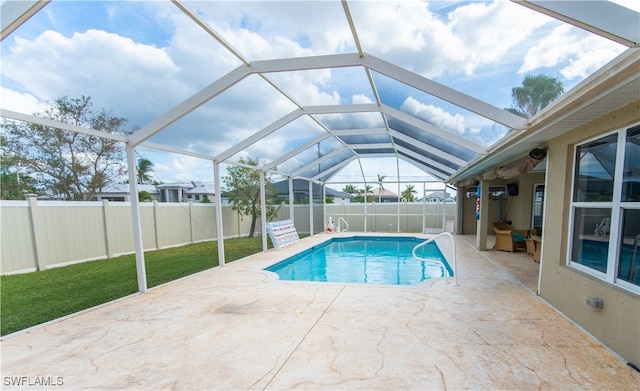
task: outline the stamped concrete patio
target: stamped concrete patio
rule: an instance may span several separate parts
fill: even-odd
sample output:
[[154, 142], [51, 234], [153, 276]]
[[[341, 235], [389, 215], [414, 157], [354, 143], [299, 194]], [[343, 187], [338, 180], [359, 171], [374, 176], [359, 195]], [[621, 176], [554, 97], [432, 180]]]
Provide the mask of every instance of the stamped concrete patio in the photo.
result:
[[[379, 286], [275, 281], [258, 270], [310, 245], [326, 240], [325, 234], [304, 239], [292, 248], [260, 254], [174, 282], [8, 338], [1, 342], [3, 388], [50, 389], [371, 389], [400, 390], [421, 389], [589, 389], [634, 390], [640, 386], [639, 374], [535, 295], [537, 265], [524, 253], [477, 252], [472, 245], [474, 238], [456, 237], [459, 274], [459, 286], [437, 280], [413, 287]], [[448, 242], [439, 242], [447, 253]]]

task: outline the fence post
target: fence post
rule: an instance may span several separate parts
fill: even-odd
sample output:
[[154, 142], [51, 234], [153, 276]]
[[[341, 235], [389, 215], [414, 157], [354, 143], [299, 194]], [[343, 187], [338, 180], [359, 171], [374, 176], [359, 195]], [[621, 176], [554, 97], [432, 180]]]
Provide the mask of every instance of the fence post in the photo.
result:
[[188, 212], [189, 218], [190, 238], [190, 243], [194, 243], [193, 226], [193, 201], [191, 200], [189, 200], [188, 205], [189, 205]]
[[38, 229], [37, 225], [38, 219], [36, 215], [38, 214], [37, 208], [38, 208], [37, 200], [37, 196], [34, 194], [27, 194], [25, 197], [28, 202], [29, 206], [29, 211], [33, 241], [33, 246], [36, 264], [37, 271], [41, 271], [45, 269], [45, 266], [42, 261], [41, 256], [41, 252], [39, 248], [41, 241], [38, 234]]
[[154, 221], [153, 219], [154, 231], [154, 235], [156, 251], [160, 249], [159, 237], [158, 226], [158, 209], [159, 205], [157, 200], [153, 200], [153, 213]]
[[110, 229], [108, 213], [109, 204], [109, 200], [103, 198], [102, 202], [103, 206], [103, 223], [105, 235], [104, 237], [105, 243], [105, 248], [106, 254], [108, 258], [113, 258], [113, 253], [112, 249], [110, 245]]

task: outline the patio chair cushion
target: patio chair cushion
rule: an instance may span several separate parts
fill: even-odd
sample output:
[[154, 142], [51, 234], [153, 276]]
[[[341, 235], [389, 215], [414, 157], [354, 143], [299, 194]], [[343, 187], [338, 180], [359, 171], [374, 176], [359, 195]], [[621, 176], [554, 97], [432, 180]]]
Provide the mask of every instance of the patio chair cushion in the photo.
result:
[[513, 232], [513, 241], [516, 242], [523, 242], [526, 238], [526, 236], [522, 234], [517, 232]]

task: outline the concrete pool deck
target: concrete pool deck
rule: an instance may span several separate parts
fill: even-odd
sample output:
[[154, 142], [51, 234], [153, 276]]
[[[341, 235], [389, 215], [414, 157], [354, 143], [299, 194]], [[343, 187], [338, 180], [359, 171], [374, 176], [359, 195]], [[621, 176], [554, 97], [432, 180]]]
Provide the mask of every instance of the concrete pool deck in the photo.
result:
[[[595, 389], [636, 390], [640, 385], [640, 374], [536, 296], [526, 281], [519, 281], [501, 263], [502, 252], [477, 252], [468, 237], [456, 236], [459, 276], [458, 287], [440, 280], [410, 287], [272, 281], [262, 272], [255, 271], [328, 238], [325, 234], [306, 238], [292, 248], [258, 254], [219, 268], [211, 269], [136, 295], [5, 338], [1, 343], [3, 389], [338, 389], [383, 389], [387, 390], [432, 389]], [[530, 274], [537, 266], [524, 253], [507, 256], [515, 263], [517, 259], [525, 266], [516, 268]], [[438, 240], [446, 255], [446, 240]]]

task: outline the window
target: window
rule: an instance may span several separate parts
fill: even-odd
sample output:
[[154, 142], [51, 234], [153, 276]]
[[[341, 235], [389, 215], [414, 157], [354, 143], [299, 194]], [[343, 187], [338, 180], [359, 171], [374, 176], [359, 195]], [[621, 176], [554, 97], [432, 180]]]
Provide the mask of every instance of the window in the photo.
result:
[[610, 135], [577, 146], [575, 152], [574, 181], [572, 200], [571, 242], [568, 261], [569, 265], [627, 289], [640, 293], [640, 124], [632, 128], [620, 130]]

